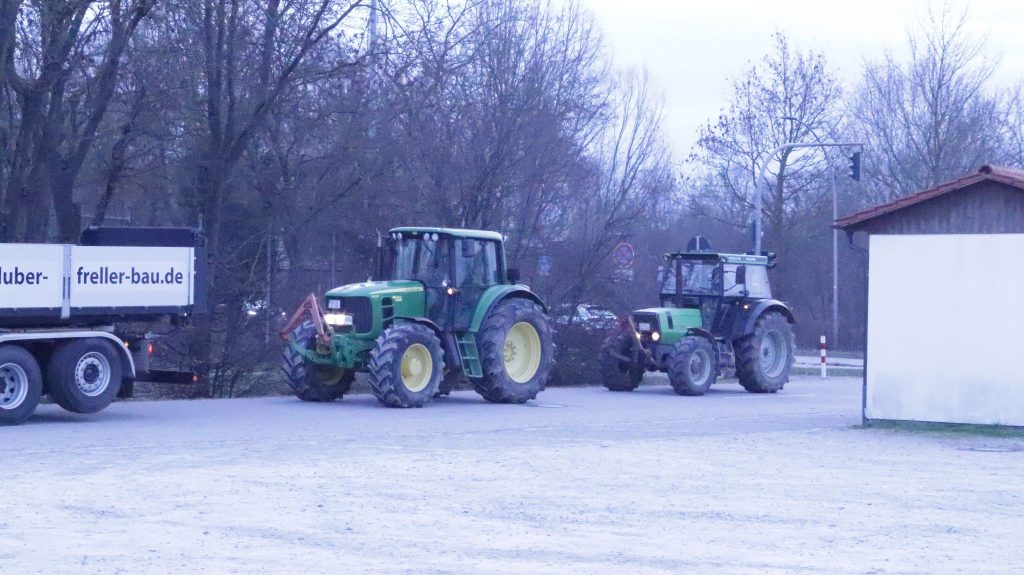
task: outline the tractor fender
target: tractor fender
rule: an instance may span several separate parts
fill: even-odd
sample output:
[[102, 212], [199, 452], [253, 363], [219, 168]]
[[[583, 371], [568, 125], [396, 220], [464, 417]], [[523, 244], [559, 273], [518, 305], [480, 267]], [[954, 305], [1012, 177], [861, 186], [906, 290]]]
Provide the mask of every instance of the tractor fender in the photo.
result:
[[440, 339], [443, 335], [443, 331], [440, 326], [431, 320], [426, 318], [420, 317], [396, 316], [394, 319], [398, 321], [421, 324], [430, 328]]
[[547, 313], [547, 308], [543, 301], [526, 286], [522, 285], [496, 285], [488, 288], [481, 297], [472, 318], [468, 331], [472, 333], [478, 332], [482, 323], [495, 305], [504, 300], [513, 297], [527, 299], [536, 303]]
[[733, 334], [731, 339], [736, 339], [751, 334], [754, 330], [756, 322], [763, 314], [770, 312], [777, 312], [782, 314], [790, 324], [795, 324], [795, 319], [792, 312], [787, 305], [780, 301], [772, 299], [767, 299], [759, 301], [746, 311], [745, 315], [741, 317], [736, 321]]
[[721, 352], [719, 348], [718, 341], [712, 333], [702, 328], [696, 327], [692, 327], [687, 329], [684, 335], [687, 336], [696, 336], [705, 338], [711, 345], [715, 352], [715, 361], [717, 367], [721, 362]]
[[716, 340], [714, 336], [708, 331], [698, 327], [691, 327], [686, 330], [685, 335], [688, 336], [698, 336], [706, 338], [714, 347], [716, 344]]

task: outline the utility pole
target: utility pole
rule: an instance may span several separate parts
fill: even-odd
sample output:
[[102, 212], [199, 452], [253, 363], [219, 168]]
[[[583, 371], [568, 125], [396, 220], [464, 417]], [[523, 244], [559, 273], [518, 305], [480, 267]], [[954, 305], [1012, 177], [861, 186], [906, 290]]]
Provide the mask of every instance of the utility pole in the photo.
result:
[[[805, 148], [856, 147], [860, 151], [863, 147], [863, 143], [857, 142], [838, 142], [830, 143], [821, 141], [813, 130], [798, 118], [788, 116], [783, 119], [797, 122], [804, 126], [815, 139], [817, 143], [809, 143], [795, 142], [783, 144], [774, 150], [768, 155], [762, 168], [760, 178], [755, 183], [764, 180], [767, 186], [766, 174], [769, 162], [779, 153], [787, 149]], [[838, 258], [838, 230], [833, 229], [832, 248], [832, 343], [833, 349], [837, 345], [839, 328]], [[755, 188], [755, 253], [760, 254], [761, 250], [761, 209], [762, 203], [760, 187], [758, 184]], [[835, 172], [830, 167], [832, 201], [833, 223], [838, 217], [838, 208]], [[859, 154], [857, 160], [857, 170], [859, 173]]]

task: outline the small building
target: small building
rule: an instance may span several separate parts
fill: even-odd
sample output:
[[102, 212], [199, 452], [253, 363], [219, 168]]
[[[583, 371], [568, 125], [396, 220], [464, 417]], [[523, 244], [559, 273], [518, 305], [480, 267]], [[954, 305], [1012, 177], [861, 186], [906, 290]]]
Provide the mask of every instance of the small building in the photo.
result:
[[863, 411], [865, 422], [876, 420], [938, 422], [1024, 426], [1024, 190], [1024, 170], [985, 165], [975, 173], [888, 203], [837, 219], [835, 226], [850, 235], [867, 233], [869, 246], [867, 335]]

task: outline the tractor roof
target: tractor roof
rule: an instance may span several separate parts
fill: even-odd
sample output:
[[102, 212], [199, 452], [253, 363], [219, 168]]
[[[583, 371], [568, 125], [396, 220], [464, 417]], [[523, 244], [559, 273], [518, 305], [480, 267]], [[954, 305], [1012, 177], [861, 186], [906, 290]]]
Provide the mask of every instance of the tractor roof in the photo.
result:
[[761, 255], [745, 254], [731, 254], [701, 251], [703, 252], [670, 252], [665, 254], [666, 259], [672, 259], [676, 258], [700, 260], [719, 260], [725, 263], [734, 264], [757, 265], [762, 265], [767, 266], [769, 263], [769, 257]]
[[435, 233], [448, 235], [459, 238], [479, 239], [497, 241], [503, 241], [503, 236], [499, 233], [491, 231], [435, 227], [397, 227], [390, 230], [391, 233], [406, 233], [410, 234], [431, 233]]

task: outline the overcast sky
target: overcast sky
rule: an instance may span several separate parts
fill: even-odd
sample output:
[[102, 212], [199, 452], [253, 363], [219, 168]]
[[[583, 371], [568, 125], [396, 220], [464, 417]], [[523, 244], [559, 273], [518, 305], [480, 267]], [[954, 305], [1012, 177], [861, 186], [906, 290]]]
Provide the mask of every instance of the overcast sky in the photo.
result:
[[[900, 57], [905, 53], [907, 28], [927, 19], [929, 2], [918, 0], [850, 0], [843, 2], [812, 0], [580, 0], [595, 17], [603, 31], [612, 57], [619, 66], [645, 66], [656, 88], [663, 94], [666, 106], [666, 134], [678, 158], [685, 158], [696, 139], [699, 127], [718, 114], [731, 94], [731, 80], [771, 48], [771, 35], [777, 30], [787, 33], [794, 48], [801, 50], [812, 49], [823, 52], [847, 88], [856, 84], [864, 59], [877, 60], [888, 49]], [[968, 13], [971, 32], [989, 37], [987, 43], [992, 56], [1002, 56], [996, 80], [1000, 85], [1013, 85], [1024, 77], [1024, 3], [995, 0], [971, 0]], [[951, 4], [956, 12], [962, 11], [962, 4]]]

